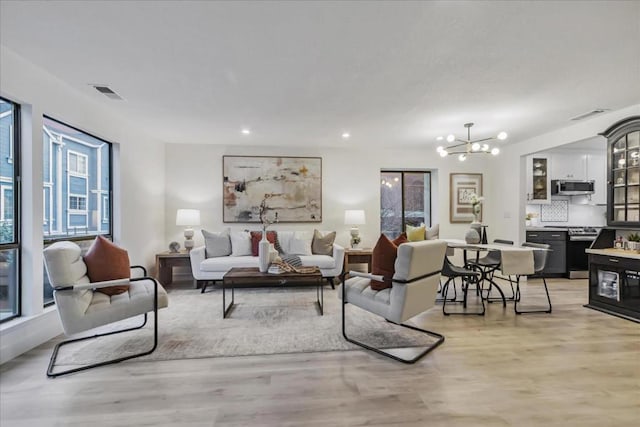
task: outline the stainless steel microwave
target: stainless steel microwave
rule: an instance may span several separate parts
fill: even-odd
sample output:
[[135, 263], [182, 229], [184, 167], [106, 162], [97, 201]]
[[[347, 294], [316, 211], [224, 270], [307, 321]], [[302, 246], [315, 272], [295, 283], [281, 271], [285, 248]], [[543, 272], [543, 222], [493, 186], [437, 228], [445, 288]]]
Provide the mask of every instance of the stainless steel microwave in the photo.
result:
[[586, 195], [594, 193], [594, 180], [551, 180], [551, 195], [565, 195], [569, 196], [576, 195]]

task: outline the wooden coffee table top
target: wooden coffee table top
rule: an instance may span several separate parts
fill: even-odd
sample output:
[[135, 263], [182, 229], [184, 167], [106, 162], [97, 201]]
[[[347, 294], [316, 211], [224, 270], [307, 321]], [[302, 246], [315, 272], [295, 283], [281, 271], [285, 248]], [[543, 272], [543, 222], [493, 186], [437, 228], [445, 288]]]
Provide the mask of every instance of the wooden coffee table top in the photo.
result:
[[307, 278], [310, 279], [315, 279], [322, 277], [320, 271], [318, 270], [312, 273], [307, 273], [285, 272], [277, 274], [263, 273], [256, 267], [233, 267], [224, 275], [223, 279], [270, 279], [274, 280], [281, 279], [295, 279], [302, 280]]

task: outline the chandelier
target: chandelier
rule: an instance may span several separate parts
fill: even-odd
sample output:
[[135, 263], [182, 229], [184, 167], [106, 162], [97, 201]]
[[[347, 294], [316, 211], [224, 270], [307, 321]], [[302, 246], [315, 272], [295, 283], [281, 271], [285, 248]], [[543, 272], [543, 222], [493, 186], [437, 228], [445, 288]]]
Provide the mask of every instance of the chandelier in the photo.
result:
[[[477, 154], [481, 153], [485, 154], [498, 155], [500, 151], [499, 148], [495, 147], [491, 148], [487, 142], [494, 139], [505, 140], [508, 136], [506, 132], [502, 131], [496, 136], [475, 140], [471, 140], [470, 133], [470, 129], [475, 123], [467, 123], [463, 125], [467, 130], [467, 139], [457, 138], [452, 134], [448, 135], [445, 140], [449, 143], [458, 142], [460, 143], [446, 147], [440, 146], [436, 148], [441, 157], [457, 154], [460, 161], [464, 161], [469, 154]], [[445, 138], [439, 136], [436, 140], [441, 140]]]

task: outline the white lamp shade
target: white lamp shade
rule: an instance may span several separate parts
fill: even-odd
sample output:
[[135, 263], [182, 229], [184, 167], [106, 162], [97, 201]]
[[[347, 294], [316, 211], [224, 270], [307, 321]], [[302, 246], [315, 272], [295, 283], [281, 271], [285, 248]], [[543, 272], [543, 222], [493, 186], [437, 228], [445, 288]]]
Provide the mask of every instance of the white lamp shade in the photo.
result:
[[178, 209], [176, 217], [176, 225], [181, 226], [196, 226], [200, 225], [200, 211], [195, 209]]
[[344, 221], [346, 225], [358, 225], [365, 224], [365, 210], [345, 210]]

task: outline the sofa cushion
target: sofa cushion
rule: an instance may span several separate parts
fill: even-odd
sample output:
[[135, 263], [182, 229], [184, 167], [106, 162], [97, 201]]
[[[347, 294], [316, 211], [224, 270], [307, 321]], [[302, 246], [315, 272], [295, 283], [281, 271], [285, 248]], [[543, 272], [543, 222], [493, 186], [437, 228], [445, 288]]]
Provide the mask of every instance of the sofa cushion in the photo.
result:
[[251, 236], [249, 232], [245, 231], [233, 231], [230, 233], [231, 245], [231, 249], [232, 251], [230, 256], [234, 257], [243, 256], [252, 256], [251, 247]]
[[[84, 257], [84, 261], [87, 267], [87, 274], [92, 282], [99, 282], [119, 279], [130, 278], [130, 264], [127, 251], [102, 236], [97, 236], [93, 243]], [[95, 289], [98, 291], [108, 295], [115, 295], [126, 292], [129, 288], [129, 285], [119, 285]]]
[[221, 232], [210, 232], [203, 229], [202, 232], [205, 244], [205, 253], [207, 258], [227, 256], [231, 254], [231, 248], [230, 231], [228, 228]]
[[311, 246], [313, 235], [309, 232], [296, 231], [292, 237], [289, 242], [289, 252], [286, 254], [301, 255], [312, 255]]
[[393, 240], [392, 239], [392, 243], [397, 246], [398, 246], [401, 244], [406, 243], [409, 241], [405, 232], [403, 232], [397, 237]]
[[372, 280], [370, 285], [373, 290], [380, 290], [392, 287], [392, 279], [395, 272], [395, 262], [397, 255], [397, 246], [392, 243], [384, 234], [381, 234], [372, 252], [372, 269], [371, 274], [380, 275], [384, 277], [384, 282], [380, 282]]
[[[251, 246], [252, 244], [251, 252], [252, 256], [258, 256], [259, 252], [258, 247], [259, 247], [259, 243], [262, 238], [262, 231], [250, 231], [251, 237]], [[274, 244], [274, 248], [277, 240], [277, 235], [276, 231], [267, 231], [266, 235], [267, 239], [270, 243]]]
[[316, 266], [322, 269], [330, 269], [335, 268], [335, 260], [332, 256], [326, 255], [304, 255], [299, 257], [304, 267], [311, 266]]
[[319, 255], [333, 255], [333, 246], [335, 239], [336, 235], [335, 231], [328, 233], [322, 234], [316, 229], [314, 232], [311, 248], [312, 254]]
[[200, 267], [200, 271], [213, 272], [225, 272], [234, 267], [258, 267], [258, 257], [248, 256], [238, 256], [236, 257], [230, 256], [228, 257], [208, 258], [201, 262]]
[[426, 228], [425, 236], [426, 240], [431, 240], [438, 239], [439, 237], [439, 224], [435, 224], [435, 225], [429, 228]]

